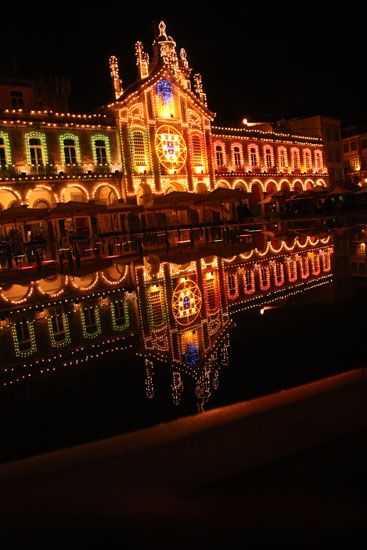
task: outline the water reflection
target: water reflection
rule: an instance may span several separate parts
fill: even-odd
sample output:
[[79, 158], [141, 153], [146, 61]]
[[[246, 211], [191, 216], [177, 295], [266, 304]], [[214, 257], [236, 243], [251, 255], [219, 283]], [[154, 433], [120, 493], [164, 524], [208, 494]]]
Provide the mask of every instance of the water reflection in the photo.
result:
[[[175, 404], [179, 404], [187, 386], [194, 389], [198, 410], [203, 410], [212, 393], [219, 389], [221, 369], [225, 369], [230, 361], [230, 330], [240, 312], [257, 309], [260, 314], [292, 297], [322, 288], [332, 293], [337, 281], [342, 281], [339, 291], [349, 291], [341, 259], [346, 252], [338, 243], [344, 239], [334, 232], [312, 235], [293, 232], [281, 235], [268, 231], [249, 231], [243, 237], [241, 247], [228, 245], [219, 252], [215, 247], [206, 249], [205, 256], [202, 249], [183, 248], [173, 253], [162, 252], [115, 262], [100, 270], [77, 275], [54, 273], [47, 277], [25, 283], [13, 282], [2, 284], [0, 294], [1, 385], [4, 391], [17, 384], [37, 384], [37, 378], [52, 375], [63, 369], [83, 365], [102, 364], [113, 354], [121, 358], [121, 364], [128, 364], [132, 353], [139, 358], [145, 367], [145, 388], [147, 399], [155, 398], [155, 381], [157, 369], [163, 368], [170, 378], [171, 398]], [[333, 273], [338, 264], [338, 277]]]

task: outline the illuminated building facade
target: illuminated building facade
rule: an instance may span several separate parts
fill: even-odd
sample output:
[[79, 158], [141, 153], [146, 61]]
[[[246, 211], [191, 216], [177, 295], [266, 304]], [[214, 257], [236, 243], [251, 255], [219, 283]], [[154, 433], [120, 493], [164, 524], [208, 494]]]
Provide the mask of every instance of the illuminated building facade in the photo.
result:
[[114, 56], [109, 59], [115, 100], [92, 115], [63, 113], [53, 110], [26, 110], [22, 107], [5, 109], [0, 115], [0, 205], [3, 210], [15, 204], [27, 204], [32, 207], [41, 208], [53, 206], [58, 202], [93, 200], [108, 203], [121, 199], [129, 203], [149, 204], [153, 196], [176, 190], [205, 193], [218, 187], [247, 190], [251, 195], [250, 203], [256, 206], [265, 194], [279, 190], [298, 191], [318, 185], [329, 185], [322, 140], [318, 137], [299, 135], [244, 125], [238, 128], [213, 126], [215, 115], [208, 107], [201, 77], [198, 73], [190, 77], [191, 71], [186, 52], [183, 48], [177, 52], [176, 43], [166, 32], [165, 24], [161, 21], [153, 46], [153, 54], [151, 59], [139, 41], [135, 46], [138, 80], [125, 88], [119, 76], [118, 61]]
[[315, 116], [294, 118], [284, 121], [290, 132], [298, 132], [305, 135], [314, 136], [321, 138], [324, 146], [324, 159], [328, 173], [330, 186], [334, 186], [341, 183], [344, 177], [343, 162], [341, 120], [337, 118], [328, 116], [316, 115]]
[[345, 175], [346, 178], [350, 183], [359, 185], [362, 187], [366, 187], [367, 183], [367, 132], [359, 131], [356, 129], [345, 129], [345, 136], [343, 139], [343, 156]]

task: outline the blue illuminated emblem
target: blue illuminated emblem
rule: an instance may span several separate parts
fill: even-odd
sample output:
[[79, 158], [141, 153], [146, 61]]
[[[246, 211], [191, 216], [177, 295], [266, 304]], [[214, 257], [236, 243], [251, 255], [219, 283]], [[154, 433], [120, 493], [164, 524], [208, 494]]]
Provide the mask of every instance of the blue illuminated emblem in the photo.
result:
[[171, 85], [169, 81], [165, 80], [161, 80], [157, 83], [156, 88], [157, 94], [158, 94], [164, 104], [167, 105], [169, 104], [173, 96], [173, 93]]

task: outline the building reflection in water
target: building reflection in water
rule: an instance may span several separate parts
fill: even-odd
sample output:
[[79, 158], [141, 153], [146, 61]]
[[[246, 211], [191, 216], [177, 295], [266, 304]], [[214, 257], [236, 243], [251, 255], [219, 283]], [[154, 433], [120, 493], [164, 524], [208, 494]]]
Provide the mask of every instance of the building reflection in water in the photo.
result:
[[131, 354], [141, 357], [145, 367], [145, 390], [148, 398], [155, 397], [155, 368], [163, 366], [171, 379], [172, 400], [177, 404], [181, 401], [187, 379], [193, 381], [199, 410], [203, 409], [212, 392], [218, 388], [221, 369], [229, 364], [229, 338], [231, 327], [238, 312], [255, 308], [260, 310], [278, 303], [288, 297], [309, 291], [319, 286], [332, 285], [334, 241], [332, 235], [320, 236], [301, 235], [283, 240], [259, 232], [248, 236], [249, 244], [229, 257], [215, 255], [197, 258], [196, 250], [184, 249], [179, 260], [158, 254], [133, 259], [128, 263], [115, 263], [103, 270], [80, 276], [75, 276], [56, 273], [49, 277], [25, 284], [3, 284], [0, 293], [0, 306], [1, 384], [3, 389], [18, 383], [31, 383], [36, 376], [48, 376], [61, 368], [100, 363], [102, 369], [104, 360], [111, 353], [120, 353], [122, 363], [128, 364]]

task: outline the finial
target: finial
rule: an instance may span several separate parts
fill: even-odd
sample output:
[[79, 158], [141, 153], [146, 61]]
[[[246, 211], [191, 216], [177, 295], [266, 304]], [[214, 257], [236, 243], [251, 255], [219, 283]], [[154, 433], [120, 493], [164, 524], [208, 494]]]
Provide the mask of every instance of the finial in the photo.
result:
[[119, 76], [119, 72], [118, 61], [116, 56], [110, 56], [109, 61], [110, 73], [112, 80], [115, 95], [115, 99], [118, 99], [121, 95], [123, 91], [122, 86], [122, 82]]
[[160, 32], [159, 36], [163, 36], [163, 37], [167, 38], [166, 31], [166, 26], [164, 22], [165, 21], [161, 21], [158, 26], [159, 28], [159, 32]]

